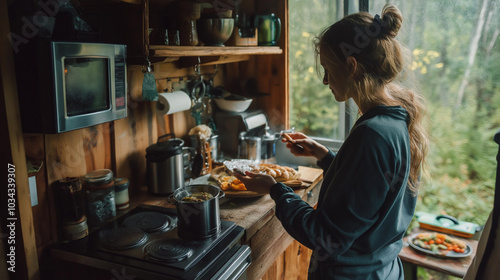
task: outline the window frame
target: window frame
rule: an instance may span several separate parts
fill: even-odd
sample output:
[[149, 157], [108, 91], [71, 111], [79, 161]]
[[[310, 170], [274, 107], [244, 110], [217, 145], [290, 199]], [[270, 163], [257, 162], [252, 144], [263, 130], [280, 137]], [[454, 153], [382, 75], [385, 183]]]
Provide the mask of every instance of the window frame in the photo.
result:
[[[347, 100], [347, 101], [339, 103], [339, 129], [340, 137], [339, 139], [311, 136], [311, 138], [315, 140], [329, 148], [333, 151], [338, 151], [346, 138], [349, 134], [357, 119], [357, 115], [358, 107], [352, 99]], [[357, 12], [354, 9], [354, 0], [343, 0], [343, 16], [347, 16], [351, 13]], [[369, 0], [359, 0], [358, 5], [359, 9], [358, 10], [359, 12], [363, 11], [368, 12], [369, 10]]]

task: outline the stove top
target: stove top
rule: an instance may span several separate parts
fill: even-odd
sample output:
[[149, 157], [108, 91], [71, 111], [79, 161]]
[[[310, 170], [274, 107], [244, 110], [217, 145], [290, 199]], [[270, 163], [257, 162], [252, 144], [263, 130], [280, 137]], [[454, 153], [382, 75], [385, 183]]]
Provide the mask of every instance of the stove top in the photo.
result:
[[215, 267], [223, 265], [229, 259], [242, 254], [247, 256], [247, 267], [250, 262], [249, 258], [250, 250], [246, 245], [238, 245], [239, 240], [243, 234], [243, 229], [232, 222], [226, 221], [221, 221], [221, 230], [215, 237], [198, 240], [185, 240], [178, 236], [176, 210], [162, 207], [147, 205], [141, 205], [126, 214], [93, 232], [86, 238], [68, 243], [58, 243], [51, 247], [52, 257], [68, 261], [72, 261], [104, 269], [121, 271], [124, 267], [133, 275], [139, 278], [166, 279], [210, 279], [203, 276], [209, 273], [214, 273]]

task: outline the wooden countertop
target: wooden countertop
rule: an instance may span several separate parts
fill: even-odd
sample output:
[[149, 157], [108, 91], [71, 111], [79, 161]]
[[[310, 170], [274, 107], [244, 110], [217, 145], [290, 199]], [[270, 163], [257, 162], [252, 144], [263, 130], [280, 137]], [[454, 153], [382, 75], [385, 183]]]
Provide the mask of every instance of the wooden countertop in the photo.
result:
[[[243, 242], [251, 239], [254, 234], [274, 216], [274, 209], [275, 203], [268, 194], [260, 197], [247, 197], [243, 198], [233, 197], [227, 197], [220, 200], [220, 214], [222, 220], [234, 222], [245, 229], [245, 234]], [[324, 172], [318, 168], [299, 166], [298, 170], [302, 179], [311, 182], [304, 188], [295, 190], [295, 193], [299, 194], [304, 200], [316, 203], [317, 199], [312, 192], [321, 180]], [[176, 208], [169, 203], [165, 197], [145, 196], [143, 204], [152, 205], [169, 208]], [[310, 197], [308, 200], [308, 192]]]
[[[274, 261], [291, 243], [293, 239], [283, 228], [280, 221], [275, 217], [275, 203], [268, 194], [260, 197], [246, 198], [241, 198], [227, 197], [220, 200], [220, 211], [221, 219], [234, 222], [245, 229], [245, 233], [241, 241], [242, 244], [249, 245], [252, 251], [252, 265], [246, 270], [250, 279], [260, 279]], [[317, 202], [323, 173], [322, 169], [300, 166], [298, 170], [302, 174], [301, 178], [311, 182], [309, 185], [294, 191], [299, 195], [313, 207]], [[168, 203], [166, 197], [154, 197], [148, 196], [144, 203], [145, 204], [153, 205], [170, 208], [176, 207]]]

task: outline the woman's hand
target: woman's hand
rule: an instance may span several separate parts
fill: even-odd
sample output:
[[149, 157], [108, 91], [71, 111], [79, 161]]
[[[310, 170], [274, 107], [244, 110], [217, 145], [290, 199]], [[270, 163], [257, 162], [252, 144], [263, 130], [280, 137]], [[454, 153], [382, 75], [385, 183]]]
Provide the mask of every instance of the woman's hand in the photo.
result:
[[293, 155], [298, 156], [312, 156], [319, 160], [321, 160], [328, 153], [328, 149], [324, 146], [302, 133], [285, 133], [289, 136], [290, 140], [285, 137], [282, 138], [282, 142], [286, 143], [286, 147], [290, 150]]
[[268, 194], [270, 190], [271, 186], [277, 183], [273, 177], [269, 175], [265, 174], [255, 173], [246, 171], [245, 175], [234, 173], [234, 174], [240, 181], [244, 183], [247, 190], [256, 192], [260, 194]]

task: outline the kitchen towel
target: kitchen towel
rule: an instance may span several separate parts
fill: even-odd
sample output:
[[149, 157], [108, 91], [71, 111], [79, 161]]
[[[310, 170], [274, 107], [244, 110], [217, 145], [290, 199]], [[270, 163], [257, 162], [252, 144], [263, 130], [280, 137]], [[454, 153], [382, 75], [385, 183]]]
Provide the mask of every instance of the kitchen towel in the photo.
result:
[[170, 114], [183, 111], [189, 110], [191, 107], [191, 100], [188, 94], [182, 91], [175, 91], [173, 92], [168, 92], [160, 93], [158, 101], [156, 105], [156, 109], [159, 114], [164, 115]]

